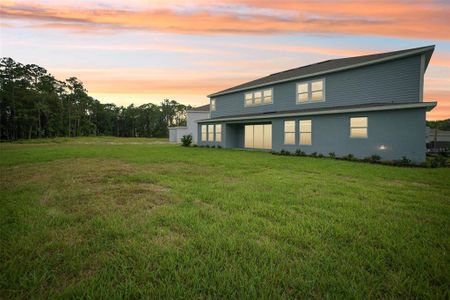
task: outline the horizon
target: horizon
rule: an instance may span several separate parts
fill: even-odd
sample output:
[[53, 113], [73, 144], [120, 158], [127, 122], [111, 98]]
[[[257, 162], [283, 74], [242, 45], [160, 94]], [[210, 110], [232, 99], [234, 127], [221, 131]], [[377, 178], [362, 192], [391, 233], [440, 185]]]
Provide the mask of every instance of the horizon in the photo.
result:
[[207, 95], [266, 75], [331, 59], [399, 50], [432, 45], [436, 47], [425, 75], [424, 101], [438, 101], [437, 107], [427, 114], [427, 120], [442, 120], [450, 117], [450, 30], [450, 21], [447, 17], [450, 13], [450, 4], [439, 1], [426, 2], [382, 1], [367, 3], [356, 1], [335, 4], [330, 1], [280, 1], [275, 3], [263, 0], [227, 0], [219, 4], [206, 0], [195, 1], [186, 4], [181, 1], [148, 1], [133, 0], [123, 4], [105, 0], [89, 1], [66, 1], [64, 5], [52, 0], [39, 1], [1, 1], [1, 57], [10, 57], [23, 64], [38, 64], [60, 80], [74, 76], [83, 82], [90, 95], [103, 103], [113, 103], [118, 106], [139, 105], [146, 103], [159, 103], [167, 98], [186, 105], [199, 106], [209, 103]]

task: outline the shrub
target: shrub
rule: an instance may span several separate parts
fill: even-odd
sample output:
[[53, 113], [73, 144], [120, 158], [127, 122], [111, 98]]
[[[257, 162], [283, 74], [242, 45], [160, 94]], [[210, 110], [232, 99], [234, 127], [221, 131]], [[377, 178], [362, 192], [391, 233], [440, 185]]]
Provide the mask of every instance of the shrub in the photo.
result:
[[363, 161], [371, 163], [378, 163], [381, 159], [382, 158], [378, 155], [374, 154], [370, 156], [363, 159]]
[[317, 156], [317, 152], [314, 152], [310, 154], [311, 156], [316, 157]]
[[187, 147], [189, 147], [191, 145], [192, 141], [192, 135], [190, 134], [188, 135], [183, 135], [182, 139], [181, 137], [182, 146]]
[[192, 147], [198, 147], [198, 145], [197, 144], [193, 144]]
[[347, 155], [342, 157], [342, 159], [352, 161], [356, 160], [356, 159], [353, 154], [349, 154]]
[[435, 168], [440, 167], [444, 167], [446, 166], [447, 160], [445, 156], [439, 155], [434, 157], [430, 160], [430, 167]]
[[330, 152], [329, 155], [330, 158], [336, 158], [336, 156], [334, 152]]
[[319, 153], [317, 156], [317, 157], [322, 158], [325, 156], [323, 154]]
[[287, 156], [291, 154], [289, 151], [283, 149], [280, 151], [280, 155], [287, 155]]
[[305, 152], [301, 151], [301, 149], [297, 149], [295, 152], [295, 155], [298, 156], [305, 156], [306, 155]]
[[217, 148], [221, 149], [223, 147], [221, 145], [217, 145]]

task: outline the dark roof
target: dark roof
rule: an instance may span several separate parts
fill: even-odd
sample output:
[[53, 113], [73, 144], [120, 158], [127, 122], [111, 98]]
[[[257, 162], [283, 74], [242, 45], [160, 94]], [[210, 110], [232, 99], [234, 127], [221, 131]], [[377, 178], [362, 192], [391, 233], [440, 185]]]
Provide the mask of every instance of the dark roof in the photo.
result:
[[360, 64], [366, 64], [375, 63], [380, 60], [390, 59], [394, 59], [399, 56], [404, 56], [417, 54], [421, 52], [429, 52], [426, 63], [428, 64], [431, 54], [434, 49], [434, 46], [429, 46], [409, 49], [391, 52], [344, 58], [328, 60], [300, 67], [283, 71], [238, 85], [209, 95], [209, 97], [220, 95], [257, 86], [261, 86], [280, 81], [288, 81], [289, 79], [293, 79], [297, 77], [304, 77], [318, 73], [326, 73], [336, 71], [343, 68], [347, 68], [356, 67]]
[[189, 109], [188, 111], [210, 111], [210, 104], [206, 104], [208, 105], [205, 105]]
[[266, 115], [268, 118], [277, 117], [277, 115], [291, 114], [295, 115], [296, 114], [312, 113], [331, 112], [343, 110], [362, 109], [367, 109], [368, 111], [374, 108], [386, 108], [404, 105], [408, 105], [420, 107], [426, 107], [428, 111], [433, 108], [436, 104], [436, 102], [409, 102], [405, 103], [394, 102], [382, 103], [369, 103], [353, 105], [341, 106], [330, 107], [316, 108], [310, 108], [293, 110], [275, 111], [260, 113], [243, 114], [235, 115], [223, 116], [201, 120], [199, 121], [212, 121], [217, 120], [238, 118], [253, 117], [257, 116], [264, 119]]

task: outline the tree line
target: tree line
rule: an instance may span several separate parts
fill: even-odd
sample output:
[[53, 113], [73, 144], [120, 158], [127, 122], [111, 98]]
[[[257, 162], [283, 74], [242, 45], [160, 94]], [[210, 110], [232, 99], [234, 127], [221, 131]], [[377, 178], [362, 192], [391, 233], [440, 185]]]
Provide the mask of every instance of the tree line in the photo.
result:
[[75, 77], [71, 77], [63, 81], [59, 81], [45, 69], [35, 64], [22, 64], [4, 56], [0, 61], [0, 140], [11, 140], [61, 136], [72, 137], [94, 135], [107, 135], [125, 137], [168, 137], [168, 126], [186, 125], [185, 111], [192, 107], [183, 105], [173, 100], [164, 99], [159, 105], [149, 103], [138, 106], [130, 105], [126, 107], [113, 104], [104, 104], [91, 97], [81, 81]]

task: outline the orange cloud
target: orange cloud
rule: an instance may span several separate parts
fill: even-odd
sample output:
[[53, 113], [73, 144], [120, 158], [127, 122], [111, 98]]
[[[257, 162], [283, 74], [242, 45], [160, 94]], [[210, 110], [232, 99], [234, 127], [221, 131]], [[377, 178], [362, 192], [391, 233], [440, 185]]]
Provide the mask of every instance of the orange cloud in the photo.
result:
[[436, 101], [438, 102], [437, 106], [432, 111], [427, 113], [427, 120], [437, 120], [446, 119], [450, 118], [450, 90], [425, 90], [424, 95], [424, 101]]
[[[347, 1], [342, 3], [307, 1], [259, 1], [245, 0], [239, 1], [227, 0], [220, 6], [211, 4], [184, 11], [171, 8], [140, 9], [94, 8], [73, 7], [39, 4], [20, 5], [8, 3], [0, 6], [0, 12], [5, 19], [17, 19], [33, 21], [35, 26], [41, 26], [79, 31], [138, 30], [192, 34], [271, 34], [293, 32], [318, 33], [334, 33], [434, 39], [450, 40], [450, 28], [449, 6], [444, 4], [431, 4], [427, 2], [379, 1]], [[239, 5], [236, 9], [222, 9], [227, 5]]]

